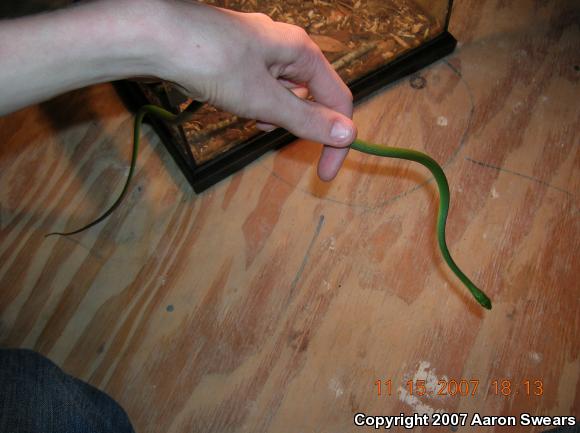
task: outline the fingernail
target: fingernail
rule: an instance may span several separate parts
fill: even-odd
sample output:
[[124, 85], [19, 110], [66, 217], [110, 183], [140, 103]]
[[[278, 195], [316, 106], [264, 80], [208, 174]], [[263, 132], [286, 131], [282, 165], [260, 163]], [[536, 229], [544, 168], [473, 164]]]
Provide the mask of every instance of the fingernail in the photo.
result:
[[343, 141], [350, 137], [352, 135], [352, 131], [351, 128], [345, 125], [341, 122], [340, 121], [336, 121], [333, 125], [332, 129], [331, 130], [331, 138], [335, 140]]

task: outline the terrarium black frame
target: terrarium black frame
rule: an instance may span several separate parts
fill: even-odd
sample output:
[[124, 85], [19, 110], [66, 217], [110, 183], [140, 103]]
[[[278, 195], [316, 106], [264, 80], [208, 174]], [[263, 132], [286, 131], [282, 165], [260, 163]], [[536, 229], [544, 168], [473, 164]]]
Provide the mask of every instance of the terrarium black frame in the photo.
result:
[[[196, 162], [186, 135], [183, 128], [168, 124], [158, 119], [150, 117], [148, 119], [166, 147], [195, 191], [199, 193], [247, 165], [271, 149], [278, 149], [296, 139], [292, 134], [280, 128], [270, 132], [258, 133], [240, 142], [202, 163]], [[447, 1], [448, 6], [442, 31], [432, 38], [409, 50], [385, 64], [348, 83], [353, 95], [355, 104], [388, 84], [411, 74], [451, 53], [457, 44], [456, 39], [447, 31], [453, 2]], [[167, 83], [147, 84], [131, 81], [116, 82], [116, 87], [131, 109], [135, 109], [144, 104], [159, 104], [172, 111], [182, 111], [186, 98]], [[193, 101], [185, 110], [193, 112], [203, 105]], [[164, 92], [154, 91], [154, 86], [163, 86]]]

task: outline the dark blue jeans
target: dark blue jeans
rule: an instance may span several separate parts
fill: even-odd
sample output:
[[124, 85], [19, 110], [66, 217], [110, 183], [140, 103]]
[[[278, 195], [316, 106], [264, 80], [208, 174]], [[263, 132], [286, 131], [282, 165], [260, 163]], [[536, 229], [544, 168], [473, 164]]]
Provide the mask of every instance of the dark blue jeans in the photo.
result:
[[135, 433], [125, 412], [113, 399], [90, 385], [68, 375], [48, 359], [33, 351], [20, 349], [0, 349], [0, 433]]
[[[117, 403], [104, 393], [86, 383], [68, 375], [48, 359], [37, 353], [29, 350], [16, 349], [12, 350], [0, 349], [0, 433], [135, 433], [125, 412]], [[579, 426], [551, 430], [544, 433], [579, 433]]]

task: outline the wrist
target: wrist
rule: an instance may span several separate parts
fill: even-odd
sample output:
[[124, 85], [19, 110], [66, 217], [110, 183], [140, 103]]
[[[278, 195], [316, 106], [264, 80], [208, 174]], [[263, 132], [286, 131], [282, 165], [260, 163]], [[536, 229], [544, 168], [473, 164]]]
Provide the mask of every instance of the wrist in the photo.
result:
[[93, 78], [94, 82], [102, 82], [138, 76], [158, 76], [159, 70], [159, 58], [163, 51], [163, 32], [160, 17], [164, 12], [161, 3], [155, 0], [104, 0], [95, 4], [96, 9], [86, 21], [95, 20], [88, 25], [93, 26], [95, 39], [91, 58], [88, 62], [93, 62], [97, 76]]
[[[213, 26], [211, 17], [206, 16], [203, 12], [214, 8], [207, 5], [193, 1], [167, 0], [144, 0], [147, 5], [147, 12], [142, 21], [134, 23], [133, 31], [137, 33], [143, 51], [147, 53], [146, 65], [151, 76], [172, 81], [178, 80], [179, 72], [186, 69], [189, 75], [194, 75], [200, 65], [204, 63], [203, 59], [208, 56], [200, 48], [200, 44], [206, 45], [209, 31], [204, 35], [204, 29], [209, 30]], [[142, 0], [126, 0], [130, 3], [142, 4]], [[192, 59], [192, 51], [196, 53]], [[193, 51], [191, 47], [197, 47]]]

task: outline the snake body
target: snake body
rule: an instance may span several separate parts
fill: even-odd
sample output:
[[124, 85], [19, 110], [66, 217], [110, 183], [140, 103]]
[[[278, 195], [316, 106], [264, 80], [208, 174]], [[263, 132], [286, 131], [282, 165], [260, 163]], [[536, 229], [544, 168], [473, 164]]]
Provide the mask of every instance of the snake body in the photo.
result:
[[439, 192], [439, 207], [437, 219], [437, 234], [439, 247], [445, 261], [456, 276], [460, 279], [480, 305], [487, 309], [491, 309], [491, 301], [461, 270], [452, 258], [446, 243], [446, 224], [450, 201], [450, 195], [448, 182], [443, 170], [435, 160], [426, 154], [411, 149], [374, 145], [358, 139], [352, 143], [351, 148], [364, 153], [383, 157], [387, 157], [408, 160], [418, 162], [429, 170], [435, 178]]
[[[435, 160], [426, 154], [411, 149], [381, 146], [357, 139], [351, 144], [351, 148], [363, 153], [377, 156], [402, 159], [417, 162], [424, 166], [431, 172], [435, 179], [439, 190], [439, 207], [437, 221], [437, 232], [439, 248], [448, 266], [467, 288], [480, 305], [487, 309], [491, 309], [491, 301], [461, 270], [452, 258], [446, 243], [446, 237], [445, 232], [450, 200], [450, 195], [448, 182], [443, 170]], [[170, 123], [178, 124], [186, 120], [186, 114], [177, 115], [155, 105], [145, 105], [140, 108], [135, 117], [134, 124], [133, 147], [129, 172], [122, 191], [114, 203], [99, 217], [90, 223], [78, 229], [68, 232], [53, 232], [45, 236], [58, 235], [66, 236], [79, 233], [96, 225], [109, 216], [121, 203], [127, 192], [135, 170], [140, 140], [140, 131], [143, 120], [146, 115], [151, 115]]]

